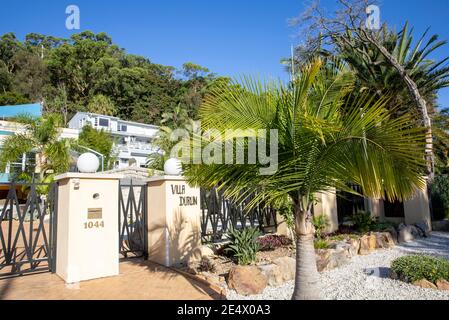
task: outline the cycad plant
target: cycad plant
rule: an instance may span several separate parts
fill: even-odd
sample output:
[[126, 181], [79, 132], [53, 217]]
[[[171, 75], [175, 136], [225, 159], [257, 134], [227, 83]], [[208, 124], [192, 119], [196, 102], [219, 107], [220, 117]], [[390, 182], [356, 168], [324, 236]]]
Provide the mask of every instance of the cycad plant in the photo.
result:
[[[297, 252], [296, 259], [296, 278], [293, 299], [316, 299], [320, 297], [319, 279], [315, 260], [313, 214], [314, 194], [321, 192], [331, 192], [335, 188], [351, 192], [345, 184], [349, 181], [360, 185], [366, 196], [403, 200], [412, 196], [416, 188], [422, 188], [426, 185], [422, 176], [425, 166], [424, 156], [425, 138], [423, 130], [412, 126], [410, 115], [404, 115], [393, 118], [385, 107], [388, 99], [350, 93], [353, 88], [353, 76], [345, 71], [326, 68], [320, 60], [315, 60], [300, 71], [294, 82], [287, 86], [280, 84], [264, 84], [255, 80], [246, 79], [240, 85], [226, 86], [214, 89], [206, 98], [200, 109], [203, 130], [214, 128], [222, 133], [229, 129], [273, 129], [278, 131], [278, 170], [271, 175], [261, 175], [259, 169], [264, 166], [258, 160], [256, 164], [192, 164], [185, 167], [185, 174], [191, 184], [209, 187], [216, 186], [225, 191], [226, 196], [241, 200], [257, 189], [257, 195], [248, 205], [254, 207], [258, 202], [273, 203], [288, 194], [293, 202]], [[233, 143], [235, 136], [222, 134], [220, 144]]]

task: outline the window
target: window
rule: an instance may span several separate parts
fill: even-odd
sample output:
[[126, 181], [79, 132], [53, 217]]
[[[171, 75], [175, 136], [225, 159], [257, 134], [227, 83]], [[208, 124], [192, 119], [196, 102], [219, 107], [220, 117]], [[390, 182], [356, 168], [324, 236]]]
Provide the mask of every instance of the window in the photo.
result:
[[118, 127], [118, 131], [121, 132], [126, 132], [127, 130], [127, 125], [121, 124], [119, 124]]
[[109, 127], [109, 121], [108, 119], [100, 118], [99, 121], [99, 126], [104, 127]]
[[403, 218], [405, 217], [404, 204], [405, 203], [397, 201], [393, 202], [390, 202], [386, 200], [384, 200], [384, 211], [385, 217], [392, 218]]

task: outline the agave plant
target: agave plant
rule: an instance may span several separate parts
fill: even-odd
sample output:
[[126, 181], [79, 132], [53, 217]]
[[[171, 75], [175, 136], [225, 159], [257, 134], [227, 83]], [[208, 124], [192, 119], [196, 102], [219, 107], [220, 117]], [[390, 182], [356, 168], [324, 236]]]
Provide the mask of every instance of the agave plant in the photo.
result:
[[[222, 133], [230, 129], [272, 129], [278, 132], [278, 170], [271, 175], [261, 175], [259, 169], [265, 165], [260, 162], [253, 164], [222, 164], [218, 163], [185, 165], [185, 174], [191, 184], [208, 187], [217, 186], [229, 197], [241, 200], [257, 189], [257, 195], [247, 206], [256, 206], [259, 202], [274, 203], [287, 195], [293, 201], [297, 251], [295, 289], [292, 299], [316, 299], [320, 297], [319, 279], [315, 260], [313, 214], [314, 193], [331, 192], [335, 188], [351, 192], [345, 183], [350, 182], [360, 184], [366, 196], [396, 200], [403, 200], [412, 196], [417, 188], [422, 188], [426, 185], [422, 175], [425, 168], [424, 154], [425, 136], [422, 129], [410, 125], [414, 121], [409, 114], [395, 117], [386, 109], [390, 99], [366, 94], [351, 94], [355, 80], [350, 72], [325, 68], [321, 60], [315, 60], [300, 71], [294, 82], [287, 86], [276, 83], [265, 83], [247, 78], [238, 85], [218, 87], [208, 95], [200, 109], [203, 130], [213, 128]], [[222, 134], [220, 139], [214, 136], [216, 143], [234, 143], [235, 136]]]

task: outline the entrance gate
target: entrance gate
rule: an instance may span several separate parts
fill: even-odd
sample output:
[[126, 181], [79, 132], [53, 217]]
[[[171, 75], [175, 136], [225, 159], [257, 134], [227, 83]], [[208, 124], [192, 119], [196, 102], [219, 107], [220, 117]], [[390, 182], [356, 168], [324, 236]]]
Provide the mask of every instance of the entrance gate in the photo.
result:
[[25, 183], [1, 183], [0, 188], [3, 192], [2, 200], [0, 197], [0, 279], [2, 278], [38, 272], [55, 271], [56, 237], [57, 197], [57, 184]]
[[147, 184], [133, 184], [132, 181], [128, 184], [119, 184], [119, 251], [122, 257], [122, 258], [139, 257], [147, 257], [148, 252], [147, 227]]

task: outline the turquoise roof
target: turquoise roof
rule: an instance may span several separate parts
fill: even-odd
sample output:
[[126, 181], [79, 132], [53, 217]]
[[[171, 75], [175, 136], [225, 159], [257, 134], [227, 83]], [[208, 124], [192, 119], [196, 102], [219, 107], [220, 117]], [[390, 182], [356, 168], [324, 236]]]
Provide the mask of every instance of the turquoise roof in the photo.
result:
[[5, 118], [10, 118], [25, 114], [30, 116], [37, 117], [43, 116], [42, 115], [42, 108], [41, 104], [37, 103], [35, 104], [26, 104], [22, 105], [6, 106], [0, 106], [0, 119]]

